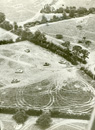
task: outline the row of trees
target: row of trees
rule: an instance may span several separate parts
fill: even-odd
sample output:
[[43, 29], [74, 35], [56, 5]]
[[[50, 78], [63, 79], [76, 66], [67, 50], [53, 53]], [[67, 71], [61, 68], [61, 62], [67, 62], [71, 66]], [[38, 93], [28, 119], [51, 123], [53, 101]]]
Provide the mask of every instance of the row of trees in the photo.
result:
[[9, 115], [11, 111], [11, 114], [13, 114], [13, 119], [19, 124], [24, 124], [24, 123], [28, 118], [29, 115], [34, 116], [39, 116], [37, 120], [36, 121], [36, 125], [40, 126], [42, 128], [46, 128], [50, 126], [52, 122], [52, 118], [51, 120], [52, 117], [57, 118], [62, 118], [77, 119], [83, 119], [88, 120], [90, 119], [90, 115], [91, 113], [80, 114], [68, 113], [65, 112], [65, 113], [61, 111], [52, 109], [47, 112], [40, 110], [32, 110], [34, 109], [26, 110], [18, 108], [0, 108], [0, 113], [6, 113], [6, 111]]
[[0, 22], [1, 24], [4, 20], [5, 22], [5, 14], [1, 12], [0, 13]]
[[86, 14], [91, 13], [95, 13], [95, 8], [93, 7], [92, 7], [88, 9], [84, 7], [79, 7], [78, 10], [75, 6], [71, 7], [67, 7], [65, 8], [61, 7], [57, 9], [56, 10], [53, 6], [52, 8], [49, 4], [47, 4], [43, 7], [45, 8], [42, 8], [40, 12], [43, 13], [63, 13], [65, 10], [65, 12], [70, 14], [75, 13], [82, 15], [80, 14], [84, 14], [88, 13]]
[[77, 65], [78, 63], [79, 62], [86, 63], [86, 58], [89, 56], [86, 54], [90, 54], [86, 52], [88, 51], [81, 49], [83, 48], [80, 48], [82, 55], [80, 58], [78, 54], [76, 56], [76, 51], [77, 53], [79, 48], [78, 47], [74, 47], [77, 48], [72, 50], [74, 51], [72, 51], [67, 48], [63, 49], [63, 48], [59, 46], [54, 44], [55, 43], [49, 42], [48, 43], [46, 36], [42, 33], [40, 31], [36, 31], [33, 35], [33, 33], [28, 30], [30, 29], [25, 29], [27, 30], [22, 30], [19, 39], [18, 37], [16, 41], [18, 41], [16, 42], [27, 40], [36, 44], [49, 50], [52, 51], [52, 52], [57, 54], [63, 57], [72, 63], [72, 64]]
[[[68, 47], [64, 49], [62, 47], [58, 46], [51, 42], [48, 42], [45, 35], [39, 31], [37, 31], [33, 34], [28, 28], [24, 29], [23, 28], [18, 26], [16, 22], [14, 22], [13, 27], [13, 29], [11, 31], [16, 34], [19, 35], [19, 38], [16, 39], [16, 42], [21, 41], [27, 40], [36, 44], [49, 50], [63, 57], [72, 63], [72, 64], [77, 65], [78, 63], [79, 62], [86, 63], [86, 58], [87, 58], [89, 53], [88, 52], [88, 51], [83, 49], [79, 46], [74, 46], [72, 52]], [[2, 41], [0, 43], [1, 44], [13, 43], [13, 40], [5, 41], [6, 40]], [[59, 37], [63, 38], [62, 37], [61, 35], [57, 35], [58, 39]], [[66, 45], [67, 44], [68, 46], [68, 43], [66, 43], [62, 45]], [[3, 21], [3, 23], [6, 23], [6, 21]], [[9, 23], [8, 25], [10, 25]]]
[[88, 68], [82, 67], [81, 66], [80, 70], [84, 71], [86, 74], [94, 80], [95, 80], [95, 76]]
[[90, 8], [89, 10], [85, 9], [87, 8], [81, 7], [77, 9], [75, 8], [77, 7], [66, 7], [65, 9], [63, 8], [62, 7], [54, 11], [54, 9], [51, 9], [53, 8], [48, 5], [47, 4], [44, 8], [44, 9], [41, 10], [41, 13], [62, 13], [62, 16], [59, 17], [55, 15], [53, 15], [53, 17], [49, 20], [44, 16], [46, 15], [43, 15], [41, 21], [29, 22], [23, 25], [26, 27], [27, 25], [27, 27], [31, 27], [37, 25], [49, 22], [54, 22], [63, 20], [72, 18], [77, 17], [78, 17], [90, 14], [90, 13], [94, 13], [95, 12], [95, 8]]
[[14, 42], [11, 38], [10, 40], [2, 40], [0, 41], [0, 45], [9, 44], [13, 43]]

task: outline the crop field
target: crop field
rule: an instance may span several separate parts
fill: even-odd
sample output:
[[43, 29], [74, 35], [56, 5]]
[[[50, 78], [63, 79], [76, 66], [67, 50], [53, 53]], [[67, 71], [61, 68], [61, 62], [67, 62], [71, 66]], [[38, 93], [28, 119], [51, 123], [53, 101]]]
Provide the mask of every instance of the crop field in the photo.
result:
[[[46, 24], [42, 25], [38, 25], [37, 27], [32, 27], [30, 28], [32, 32], [33, 28], [34, 28], [38, 29], [47, 34], [55, 37], [57, 33], [58, 34], [62, 34], [63, 35], [63, 39], [65, 40], [69, 39], [71, 42], [71, 40], [73, 41], [77, 41], [83, 37], [84, 36], [88, 39], [92, 40], [93, 42], [95, 39], [95, 25], [94, 27], [93, 22], [95, 22], [95, 15], [93, 14], [89, 15], [84, 17], [71, 19], [70, 20], [66, 20], [52, 23], [49, 23], [48, 27]], [[82, 29], [81, 30], [77, 27], [78, 25], [82, 26]]]

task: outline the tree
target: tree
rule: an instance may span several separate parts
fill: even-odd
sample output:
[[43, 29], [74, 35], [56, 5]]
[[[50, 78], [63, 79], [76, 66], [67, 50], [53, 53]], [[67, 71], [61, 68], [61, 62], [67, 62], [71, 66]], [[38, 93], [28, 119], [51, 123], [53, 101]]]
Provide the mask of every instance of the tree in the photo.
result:
[[28, 117], [25, 111], [23, 110], [18, 110], [14, 116], [13, 114], [13, 118], [17, 123], [22, 124], [26, 121]]
[[75, 10], [73, 9], [71, 9], [69, 13], [69, 15], [72, 19], [75, 15]]
[[86, 41], [86, 37], [83, 37], [83, 40], [82, 40], [84, 44]]
[[81, 50], [83, 60], [87, 60], [85, 59], [88, 58], [89, 53], [88, 50], [84, 49]]
[[49, 127], [52, 121], [51, 118], [50, 113], [43, 113], [38, 119], [36, 122], [36, 124], [43, 128], [45, 128]]
[[59, 13], [63, 13], [63, 10], [65, 10], [61, 7], [54, 12]]
[[66, 42], [61, 44], [64, 46], [68, 49], [70, 48], [70, 41], [64, 41]]
[[78, 14], [82, 15], [86, 13], [87, 13], [87, 9], [83, 7], [81, 7], [77, 10]]
[[75, 45], [73, 48], [73, 50], [72, 50], [74, 55], [79, 56], [82, 51], [82, 47], [80, 46]]
[[89, 13], [95, 13], [95, 8], [93, 7], [91, 8], [89, 8]]
[[44, 13], [51, 13], [51, 9], [50, 5], [46, 4], [42, 10], [39, 12]]
[[91, 41], [88, 40], [84, 43], [88, 46], [90, 46], [91, 45]]
[[44, 34], [39, 31], [36, 31], [34, 34], [33, 40], [34, 39], [37, 43], [41, 44], [39, 43], [43, 43], [46, 42], [46, 38]]
[[64, 36], [60, 34], [56, 34], [56, 38], [58, 39], [62, 39], [63, 37]]
[[9, 23], [11, 22], [8, 21], [4, 21], [4, 22], [0, 24], [0, 28], [1, 27], [7, 30], [8, 30], [8, 31], [13, 29], [13, 25]]
[[1, 24], [4, 20], [5, 22], [5, 14], [1, 12], [0, 13], [0, 22]]
[[67, 6], [65, 10], [67, 14], [68, 13], [70, 12], [70, 8], [68, 7]]
[[63, 11], [63, 15], [62, 13], [63, 17], [63, 19], [67, 19], [67, 16], [65, 11]]
[[46, 23], [48, 21], [46, 17], [43, 15], [42, 18], [41, 23]]
[[18, 28], [18, 26], [16, 22], [12, 23], [14, 24], [14, 30], [17, 30]]

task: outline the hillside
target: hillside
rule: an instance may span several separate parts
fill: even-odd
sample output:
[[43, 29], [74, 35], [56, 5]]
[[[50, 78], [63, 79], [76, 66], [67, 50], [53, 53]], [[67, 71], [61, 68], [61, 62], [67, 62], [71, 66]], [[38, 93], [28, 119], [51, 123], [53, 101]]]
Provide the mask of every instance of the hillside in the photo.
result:
[[[80, 39], [85, 36], [86, 37], [88, 37], [86, 38], [94, 41], [95, 39], [95, 27], [93, 23], [95, 22], [95, 15], [93, 14], [79, 18], [74, 18], [69, 20], [65, 20], [57, 22], [49, 23], [49, 26], [46, 25], [46, 24], [35, 26], [37, 27], [33, 27], [29, 28], [31, 29], [31, 31], [35, 29], [37, 30], [37, 29], [45, 33], [55, 37], [56, 34], [62, 34], [64, 38], [64, 40], [70, 39], [72, 41], [78, 41], [76, 40]], [[82, 29], [81, 30], [77, 27], [78, 25], [82, 26]]]
[[56, 8], [60, 7], [60, 6], [64, 5], [64, 7], [69, 6], [76, 6], [77, 8], [80, 7], [84, 7], [88, 8], [93, 7], [95, 6], [95, 1], [93, 0], [53, 0], [52, 5], [53, 6]]
[[50, 3], [51, 3], [52, 0], [43, 0], [45, 1], [41, 0], [28, 0], [28, 3], [27, 0], [6, 0], [8, 1], [4, 0], [0, 0], [0, 11], [4, 13], [5, 13], [6, 17], [11, 21], [21, 22], [31, 18], [35, 16], [38, 11], [39, 13], [39, 10], [45, 5], [43, 4]]
[[18, 36], [14, 34], [9, 31], [7, 31], [4, 29], [0, 28], [0, 40], [8, 40], [13, 39], [14, 42], [16, 40]]
[[[73, 17], [69, 16], [68, 10], [66, 13], [66, 17], [62, 16], [64, 10], [62, 9], [61, 13], [52, 11], [41, 13], [40, 11], [46, 3], [55, 8], [70, 6], [83, 7], [89, 8], [91, 7], [95, 7], [95, 1], [93, 0], [40, 0], [0, 0], [0, 11], [5, 13], [6, 17], [5, 19], [3, 14], [4, 13], [0, 13], [0, 15], [2, 27], [7, 29], [7, 26], [10, 26], [10, 31], [0, 28], [0, 130], [65, 130], [86, 130], [88, 126], [89, 120], [93, 109], [95, 105], [95, 23], [95, 16], [94, 11], [88, 11], [82, 15], [79, 15], [77, 11]], [[48, 128], [44, 129], [39, 125], [36, 124], [36, 121], [43, 112], [47, 112], [52, 120], [51, 124]], [[12, 116], [22, 111], [24, 115], [23, 117], [17, 115], [17, 119]], [[12, 29], [11, 25], [7, 25], [7, 23], [3, 20], [7, 20], [13, 24], [13, 29]], [[17, 120], [21, 120], [21, 124], [17, 123]], [[23, 25], [28, 22], [33, 22], [26, 25]], [[27, 120], [24, 120], [24, 118], [27, 114]], [[16, 20], [17, 24], [13, 23]], [[42, 19], [42, 16], [46, 16]], [[69, 13], [72, 9], [71, 7]]]

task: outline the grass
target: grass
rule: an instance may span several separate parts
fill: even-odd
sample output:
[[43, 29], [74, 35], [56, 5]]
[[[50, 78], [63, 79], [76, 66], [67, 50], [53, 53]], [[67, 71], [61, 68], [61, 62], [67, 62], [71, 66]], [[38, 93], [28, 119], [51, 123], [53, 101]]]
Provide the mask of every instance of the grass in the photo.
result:
[[[94, 94], [90, 91], [83, 91], [83, 87], [85, 87], [85, 88], [89, 86], [84, 86], [84, 85], [79, 88], [78, 89], [73, 86], [76, 83], [70, 84], [70, 83], [64, 88], [59, 89], [61, 90], [56, 89], [55, 91], [51, 89], [52, 83], [50, 83], [46, 85], [41, 85], [41, 83], [40, 82], [32, 85], [26, 86], [22, 88], [9, 89], [5, 90], [6, 92], [7, 93], [3, 94], [5, 92], [2, 92], [0, 93], [1, 97], [1, 103], [3, 100], [3, 102], [2, 106], [6, 106], [10, 105], [11, 106], [15, 106], [27, 108], [32, 108], [36, 109], [37, 108], [39, 109], [44, 108], [48, 109], [49, 108], [55, 108], [59, 109], [64, 112], [68, 112], [68, 110], [70, 110], [74, 113], [87, 113], [91, 111], [92, 111], [92, 105], [90, 105], [90, 103], [94, 104], [95, 103], [94, 98]], [[77, 85], [79, 82], [78, 80]], [[53, 98], [54, 96], [54, 100]]]
[[7, 18], [12, 21], [21, 22], [26, 21], [24, 20], [30, 19], [35, 16], [37, 12], [41, 9], [44, 4], [48, 2], [45, 0], [43, 3], [43, 0], [34, 0], [36, 1], [32, 0], [33, 1], [29, 0], [27, 3], [27, 0], [22, 1], [22, 0], [11, 1], [7, 1], [7, 3], [5, 0], [1, 0], [0, 8], [1, 12], [4, 12]]
[[[74, 41], [74, 39], [76, 40], [80, 39], [84, 36], [88, 37], [86, 38], [88, 39], [95, 40], [95, 36], [94, 38], [95, 32], [95, 26], [93, 24], [95, 17], [94, 13], [93, 15], [92, 13], [91, 15], [79, 18], [76, 18], [68, 20], [60, 21], [61, 22], [50, 23], [49, 26], [44, 25], [42, 26], [38, 26], [38, 29], [47, 34], [52, 35], [50, 36], [55, 36], [57, 34], [62, 34], [63, 36], [64, 41], [66, 39], [67, 41], [67, 38], [71, 38], [69, 39]], [[77, 25], [81, 25], [82, 26], [82, 30], [79, 30], [77, 27]], [[32, 31], [32, 28], [31, 29]]]
[[16, 40], [18, 36], [12, 33], [1, 28], [0, 29], [0, 40], [8, 40], [13, 39], [15, 41]]
[[8, 121], [2, 121], [3, 125], [4, 125], [4, 129], [2, 130], [8, 130], [6, 129], [11, 130], [15, 130], [14, 125], [15, 127], [15, 123]]

